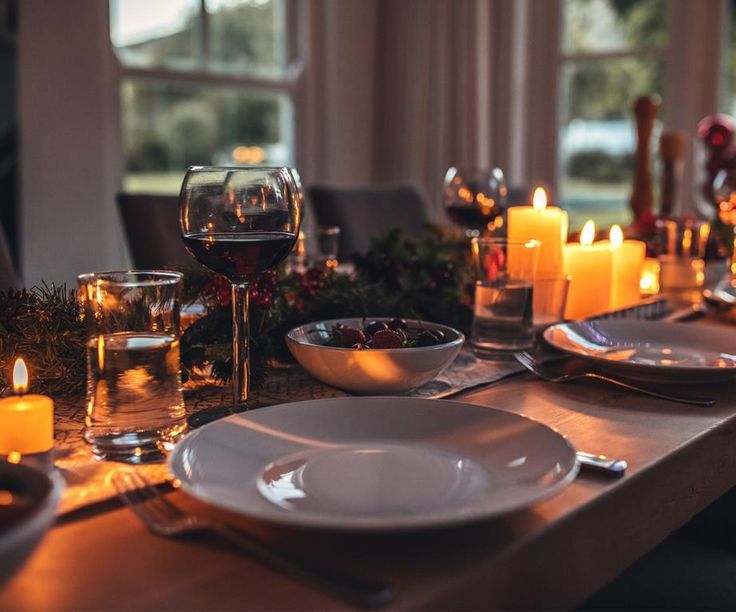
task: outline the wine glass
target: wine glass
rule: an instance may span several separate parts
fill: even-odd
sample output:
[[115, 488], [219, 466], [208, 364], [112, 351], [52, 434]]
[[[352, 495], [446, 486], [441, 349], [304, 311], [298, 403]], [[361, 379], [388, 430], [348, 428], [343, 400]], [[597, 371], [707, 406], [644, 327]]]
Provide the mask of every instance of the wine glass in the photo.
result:
[[226, 276], [232, 284], [233, 336], [233, 394], [235, 404], [245, 404], [248, 398], [249, 372], [248, 290], [250, 284], [263, 272], [278, 265], [286, 258], [296, 242], [301, 221], [301, 201], [297, 179], [289, 168], [244, 167], [240, 168], [195, 166], [188, 169], [183, 182], [180, 195], [180, 224], [185, 247], [200, 263], [214, 272]]
[[501, 219], [506, 206], [507, 189], [503, 172], [500, 168], [484, 169], [477, 169], [450, 167], [445, 175], [444, 188], [444, 207], [447, 214], [453, 222], [465, 228], [468, 237], [476, 237], [482, 234], [489, 233], [500, 226], [497, 220]]

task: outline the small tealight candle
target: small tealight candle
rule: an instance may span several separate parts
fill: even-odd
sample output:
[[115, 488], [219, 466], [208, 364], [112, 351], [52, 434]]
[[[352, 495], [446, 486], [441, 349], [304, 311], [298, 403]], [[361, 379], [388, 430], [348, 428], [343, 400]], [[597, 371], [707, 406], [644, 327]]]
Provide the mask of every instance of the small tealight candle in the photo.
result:
[[595, 226], [593, 221], [589, 220], [585, 225], [580, 236], [580, 244], [567, 244], [564, 248], [564, 272], [571, 277], [565, 314], [566, 319], [579, 319], [603, 313], [607, 311], [610, 307], [612, 272], [612, 253], [608, 244], [593, 243], [595, 236]]
[[526, 242], [533, 240], [541, 242], [536, 275], [545, 277], [562, 276], [563, 262], [563, 247], [567, 240], [568, 224], [568, 217], [567, 212], [558, 207], [547, 206], [547, 195], [543, 187], [537, 187], [533, 195], [532, 206], [521, 206], [509, 208], [507, 212], [508, 220], [508, 227], [507, 236], [510, 241]]
[[15, 395], [0, 400], [0, 455], [12, 457], [16, 463], [23, 455], [48, 452], [53, 446], [53, 416], [54, 404], [52, 399], [46, 396], [35, 394], [26, 394], [28, 387], [28, 373], [24, 361], [20, 358], [15, 361], [13, 373], [13, 386]]
[[616, 310], [636, 305], [640, 300], [640, 289], [641, 275], [646, 252], [646, 246], [644, 242], [635, 240], [624, 240], [623, 233], [619, 225], [613, 225], [610, 231], [608, 244], [612, 254], [612, 280], [610, 310]]

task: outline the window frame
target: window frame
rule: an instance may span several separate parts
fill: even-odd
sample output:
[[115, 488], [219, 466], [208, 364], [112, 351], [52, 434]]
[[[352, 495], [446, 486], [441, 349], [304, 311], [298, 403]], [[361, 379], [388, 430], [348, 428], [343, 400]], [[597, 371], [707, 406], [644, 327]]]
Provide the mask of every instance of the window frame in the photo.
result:
[[[207, 69], [210, 52], [208, 14], [205, 0], [199, 0], [201, 59], [203, 64], [193, 69], [179, 69], [162, 67], [148, 68], [125, 65], [117, 55], [110, 34], [109, 17], [107, 35], [110, 53], [113, 59], [117, 76], [118, 92], [126, 79], [146, 82], [212, 88], [219, 87], [238, 90], [242, 93], [287, 95], [290, 102], [289, 112], [281, 114], [281, 129], [285, 137], [289, 153], [289, 165], [296, 165], [300, 157], [299, 144], [304, 140], [298, 117], [304, 102], [304, 84], [308, 54], [308, 28], [303, 26], [309, 22], [309, 7], [307, 3], [296, 0], [283, 0], [285, 13], [286, 65], [282, 76], [258, 76]], [[121, 180], [125, 179], [124, 162], [125, 154], [122, 145], [124, 141], [122, 115], [118, 107], [117, 117], [120, 146]]]

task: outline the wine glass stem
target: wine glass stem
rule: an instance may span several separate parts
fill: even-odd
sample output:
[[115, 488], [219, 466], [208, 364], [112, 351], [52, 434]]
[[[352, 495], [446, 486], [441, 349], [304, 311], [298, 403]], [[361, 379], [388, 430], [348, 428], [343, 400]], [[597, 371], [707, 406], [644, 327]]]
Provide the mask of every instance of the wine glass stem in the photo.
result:
[[248, 318], [249, 288], [248, 283], [232, 283], [233, 334], [233, 398], [235, 404], [244, 404], [248, 401], [249, 381], [249, 322]]

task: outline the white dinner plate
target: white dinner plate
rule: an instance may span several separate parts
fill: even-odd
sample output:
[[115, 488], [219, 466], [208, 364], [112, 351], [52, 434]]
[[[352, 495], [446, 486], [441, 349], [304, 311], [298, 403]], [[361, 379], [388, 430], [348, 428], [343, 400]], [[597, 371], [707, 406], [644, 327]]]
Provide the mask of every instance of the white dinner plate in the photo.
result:
[[527, 506], [560, 490], [573, 480], [578, 470], [574, 449], [561, 435], [540, 423], [511, 413], [453, 401], [387, 397], [349, 397], [278, 405], [234, 415], [194, 431], [177, 444], [169, 459], [169, 467], [186, 492], [206, 502], [250, 517], [293, 526], [348, 530], [402, 530], [451, 525], [497, 516]]
[[726, 328], [640, 320], [601, 320], [573, 322], [554, 325], [544, 332], [544, 338], [553, 347], [593, 362], [601, 369], [619, 373], [630, 378], [655, 382], [699, 383], [723, 380], [736, 376], [736, 331]]

